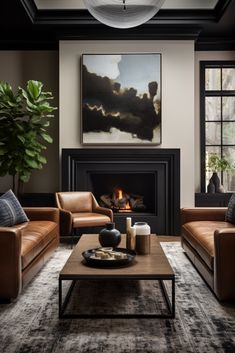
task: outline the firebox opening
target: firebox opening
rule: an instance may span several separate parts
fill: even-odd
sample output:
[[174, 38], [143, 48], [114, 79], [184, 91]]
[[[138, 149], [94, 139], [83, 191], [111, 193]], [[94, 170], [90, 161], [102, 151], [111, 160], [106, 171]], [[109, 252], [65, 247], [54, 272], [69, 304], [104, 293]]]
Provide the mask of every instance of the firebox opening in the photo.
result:
[[91, 173], [90, 178], [93, 192], [100, 206], [110, 208], [117, 213], [125, 213], [136, 212], [153, 213], [155, 212], [156, 178], [156, 173], [153, 172], [143, 173], [134, 172], [130, 173], [123, 172], [111, 173], [104, 173], [101, 172], [97, 173]]

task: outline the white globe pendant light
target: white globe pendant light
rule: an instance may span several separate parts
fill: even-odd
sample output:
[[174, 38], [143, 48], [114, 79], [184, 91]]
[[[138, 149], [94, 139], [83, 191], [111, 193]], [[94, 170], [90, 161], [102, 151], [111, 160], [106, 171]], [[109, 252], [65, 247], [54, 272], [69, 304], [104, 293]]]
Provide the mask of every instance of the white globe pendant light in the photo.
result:
[[159, 10], [163, 4], [165, 0], [100, 0], [83, 0], [86, 7], [93, 17], [99, 21], [111, 27], [120, 28], [129, 28], [138, 26], [146, 22], [152, 18]]

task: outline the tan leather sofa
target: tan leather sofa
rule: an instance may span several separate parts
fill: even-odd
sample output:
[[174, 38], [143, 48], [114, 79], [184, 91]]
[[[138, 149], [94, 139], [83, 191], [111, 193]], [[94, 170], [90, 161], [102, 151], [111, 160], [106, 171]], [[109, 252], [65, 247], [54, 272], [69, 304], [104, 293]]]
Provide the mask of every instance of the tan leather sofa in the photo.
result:
[[57, 192], [55, 196], [56, 196], [56, 202], [57, 206], [60, 210], [60, 223], [61, 235], [71, 235], [73, 230], [77, 228], [90, 227], [104, 226], [108, 222], [113, 221], [113, 213], [111, 209], [100, 207], [95, 198], [91, 192], [80, 191], [82, 192]]
[[235, 225], [225, 221], [225, 216], [226, 208], [185, 208], [181, 210], [181, 222], [182, 226], [181, 231], [181, 237], [182, 246], [188, 256], [207, 283], [214, 292], [218, 299], [222, 301], [235, 300]]
[[30, 221], [10, 227], [0, 227], [0, 301], [9, 300], [17, 297], [21, 290], [32, 278], [35, 275], [48, 259], [53, 250], [59, 245], [59, 210], [55, 208], [24, 208], [25, 211]]

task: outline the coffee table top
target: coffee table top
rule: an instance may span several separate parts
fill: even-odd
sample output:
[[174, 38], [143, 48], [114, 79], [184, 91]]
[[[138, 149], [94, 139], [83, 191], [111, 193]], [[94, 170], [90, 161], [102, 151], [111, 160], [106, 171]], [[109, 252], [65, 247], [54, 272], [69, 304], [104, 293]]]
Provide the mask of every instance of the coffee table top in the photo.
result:
[[[82, 252], [91, 249], [99, 247], [100, 245], [97, 234], [84, 234], [74, 248], [71, 254], [60, 273], [60, 279], [89, 279], [114, 278], [147, 279], [155, 278], [162, 279], [160, 278], [169, 279], [174, 278], [174, 273], [155, 233], [151, 235], [151, 253], [148, 255], [137, 255], [131, 264], [127, 267], [113, 268], [99, 268], [89, 267], [82, 263], [83, 259]], [[126, 236], [122, 234], [122, 239], [119, 247], [125, 247], [126, 243]]]

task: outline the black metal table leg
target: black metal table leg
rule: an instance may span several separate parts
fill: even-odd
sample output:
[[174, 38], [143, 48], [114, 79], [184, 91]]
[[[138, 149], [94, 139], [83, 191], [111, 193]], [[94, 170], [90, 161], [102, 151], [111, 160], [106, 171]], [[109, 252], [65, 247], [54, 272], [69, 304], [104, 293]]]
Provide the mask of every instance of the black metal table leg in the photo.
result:
[[63, 301], [63, 294], [62, 281], [66, 279], [59, 278], [59, 318], [129, 318], [127, 319], [134, 318], [161, 318], [165, 319], [170, 318], [175, 318], [175, 278], [170, 279], [168, 278], [164, 280], [171, 281], [171, 301], [170, 299], [165, 286], [163, 279], [158, 279], [163, 296], [168, 310], [168, 314], [145, 313], [141, 314], [135, 313], [137, 314], [129, 314], [125, 313], [121, 314], [87, 314], [65, 313], [65, 311], [72, 293], [72, 291], [77, 280], [75, 279], [69, 279], [73, 281], [72, 282]]

